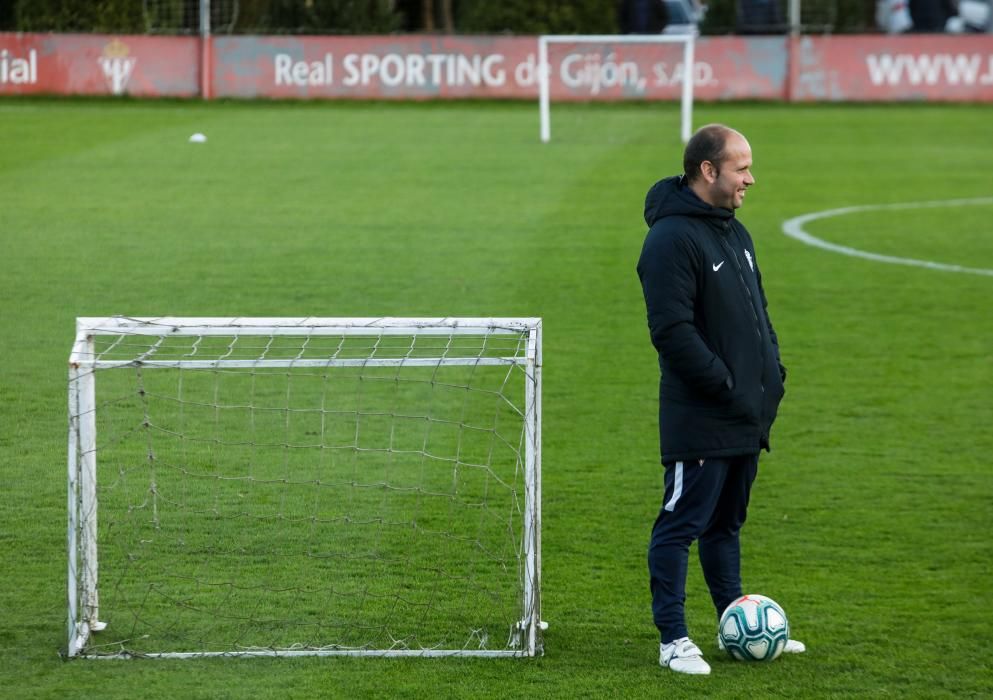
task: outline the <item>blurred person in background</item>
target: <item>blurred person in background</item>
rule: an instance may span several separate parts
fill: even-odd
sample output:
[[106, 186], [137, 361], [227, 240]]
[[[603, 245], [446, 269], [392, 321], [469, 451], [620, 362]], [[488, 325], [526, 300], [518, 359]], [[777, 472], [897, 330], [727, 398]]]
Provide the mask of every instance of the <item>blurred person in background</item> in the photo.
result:
[[913, 31], [919, 33], [927, 33], [944, 32], [949, 19], [957, 14], [957, 9], [951, 0], [908, 0], [908, 8], [913, 24]]

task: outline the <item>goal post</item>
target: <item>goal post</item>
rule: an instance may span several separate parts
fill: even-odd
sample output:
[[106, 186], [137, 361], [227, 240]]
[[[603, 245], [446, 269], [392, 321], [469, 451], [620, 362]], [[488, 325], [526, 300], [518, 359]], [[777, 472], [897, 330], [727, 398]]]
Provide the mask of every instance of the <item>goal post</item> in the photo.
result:
[[548, 143], [551, 137], [550, 95], [551, 69], [549, 58], [549, 44], [590, 44], [608, 46], [631, 44], [682, 44], [683, 48], [680, 98], [681, 108], [680, 116], [681, 124], [680, 132], [683, 143], [688, 142], [692, 134], [692, 115], [694, 88], [694, 56], [696, 35], [695, 31], [682, 34], [632, 35], [541, 35], [538, 39], [538, 69], [539, 93], [540, 133], [541, 142]]
[[541, 445], [541, 320], [537, 318], [109, 318], [79, 318], [69, 364], [68, 507], [68, 656], [108, 658], [230, 656], [534, 656], [544, 651], [540, 613]]

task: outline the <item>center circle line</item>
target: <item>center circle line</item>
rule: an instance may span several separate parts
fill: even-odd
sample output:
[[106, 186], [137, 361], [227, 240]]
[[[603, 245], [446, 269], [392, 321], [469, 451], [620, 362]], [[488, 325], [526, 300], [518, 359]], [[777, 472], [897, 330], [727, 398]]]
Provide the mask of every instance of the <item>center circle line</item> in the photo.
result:
[[931, 261], [878, 254], [825, 241], [805, 232], [804, 225], [815, 220], [869, 211], [897, 210], [993, 204], [993, 196], [980, 198], [957, 199], [885, 204], [875, 204], [845, 207], [810, 213], [783, 221], [782, 230], [784, 234], [808, 245], [841, 254], [891, 264], [897, 264], [950, 272], [993, 276], [993, 269], [968, 267]]

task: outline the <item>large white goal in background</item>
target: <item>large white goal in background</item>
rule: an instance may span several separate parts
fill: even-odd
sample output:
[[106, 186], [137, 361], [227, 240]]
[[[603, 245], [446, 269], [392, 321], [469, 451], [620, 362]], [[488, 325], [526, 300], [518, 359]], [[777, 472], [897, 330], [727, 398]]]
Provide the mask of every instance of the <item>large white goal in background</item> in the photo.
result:
[[68, 655], [92, 657], [246, 655], [416, 655], [531, 656], [542, 652], [540, 606], [541, 320], [534, 318], [112, 318], [79, 318], [69, 369], [68, 533]]
[[681, 80], [681, 126], [680, 131], [683, 142], [688, 142], [692, 134], [692, 118], [695, 58], [694, 57], [696, 34], [695, 30], [682, 34], [634, 35], [540, 35], [538, 42], [539, 107], [540, 117], [540, 136], [542, 142], [549, 142], [551, 137], [550, 93], [551, 69], [549, 61], [549, 44], [592, 44], [606, 46], [629, 44], [682, 44], [683, 50]]

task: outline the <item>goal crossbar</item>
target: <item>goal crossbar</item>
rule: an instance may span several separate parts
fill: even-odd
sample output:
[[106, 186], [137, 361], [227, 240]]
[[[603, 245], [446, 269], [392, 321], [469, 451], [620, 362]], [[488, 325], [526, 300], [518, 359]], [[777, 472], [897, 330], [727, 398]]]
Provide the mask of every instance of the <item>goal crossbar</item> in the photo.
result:
[[692, 134], [692, 113], [694, 89], [694, 59], [696, 31], [682, 34], [620, 35], [541, 35], [538, 39], [540, 137], [542, 142], [547, 143], [551, 137], [550, 106], [550, 66], [548, 58], [548, 44], [598, 44], [607, 45], [630, 44], [683, 44], [683, 71], [681, 91], [681, 136], [683, 143], [688, 142]]
[[404, 318], [389, 317], [345, 318], [333, 317], [115, 317], [81, 317], [77, 319], [77, 333], [87, 331], [100, 334], [123, 333], [142, 335], [161, 335], [166, 332], [182, 335], [229, 335], [234, 331], [256, 334], [291, 335], [307, 334], [316, 335], [357, 335], [370, 332], [378, 334], [408, 334], [414, 330], [419, 334], [470, 334], [485, 329], [492, 333], [513, 333], [530, 330], [540, 324], [539, 318], [471, 317]]
[[[398, 318], [390, 317], [344, 318], [304, 317], [294, 318], [238, 317], [146, 317], [138, 318], [116, 317], [102, 318], [85, 317], [77, 319], [76, 337], [69, 364], [82, 369], [102, 369], [131, 366], [196, 369], [310, 367], [428, 367], [437, 363], [436, 359], [412, 356], [352, 358], [331, 357], [320, 359], [303, 357], [253, 360], [222, 358], [203, 360], [189, 356], [178, 359], [154, 359], [154, 347], [142, 357], [125, 360], [102, 359], [89, 349], [88, 339], [96, 335], [143, 336], [195, 336], [210, 337], [239, 335], [313, 337], [339, 337], [428, 336], [478, 335], [484, 331], [490, 335], [515, 335], [540, 327], [540, 318]], [[485, 356], [462, 352], [457, 347], [446, 349], [442, 361], [445, 365], [486, 366], [528, 363], [527, 355]]]

